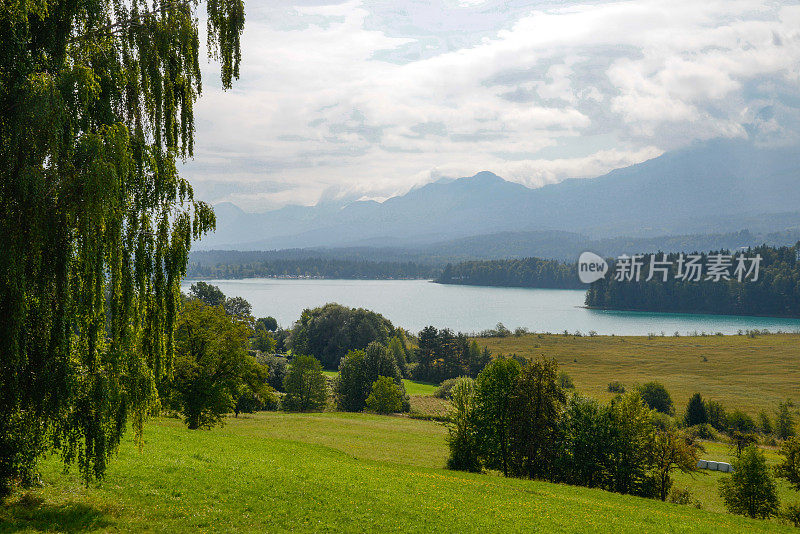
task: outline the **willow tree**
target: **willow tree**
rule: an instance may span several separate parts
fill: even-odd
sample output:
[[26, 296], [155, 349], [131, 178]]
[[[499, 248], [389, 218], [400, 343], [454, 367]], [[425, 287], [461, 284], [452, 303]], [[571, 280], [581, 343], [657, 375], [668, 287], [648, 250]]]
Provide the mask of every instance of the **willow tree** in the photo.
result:
[[[194, 130], [193, 105], [201, 91], [197, 0], [0, 0], [0, 495], [15, 482], [29, 481], [35, 474], [36, 461], [44, 452], [57, 451], [67, 463], [76, 463], [85, 480], [101, 477], [129, 422], [140, 441], [144, 419], [158, 400], [154, 381], [171, 370], [175, 313], [191, 241], [215, 226], [211, 207], [194, 199], [190, 184], [178, 175], [175, 161], [192, 155]], [[221, 64], [222, 87], [227, 89], [238, 75], [244, 8], [241, 0], [206, 0], [208, 53]]]

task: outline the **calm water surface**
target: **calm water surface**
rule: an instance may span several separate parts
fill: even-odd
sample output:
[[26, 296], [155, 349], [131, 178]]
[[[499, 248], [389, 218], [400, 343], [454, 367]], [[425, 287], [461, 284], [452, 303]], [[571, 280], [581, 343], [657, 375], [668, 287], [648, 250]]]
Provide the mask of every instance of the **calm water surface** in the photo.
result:
[[[254, 317], [271, 315], [285, 328], [298, 319], [303, 309], [334, 302], [353, 307], [361, 307], [380, 312], [396, 325], [416, 332], [425, 326], [448, 327], [456, 331], [475, 332], [493, 327], [499, 322], [512, 329], [522, 326], [536, 332], [580, 331], [585, 334], [593, 330], [601, 334], [632, 335], [687, 333], [698, 332], [734, 334], [739, 330], [758, 329], [800, 331], [800, 319], [787, 319], [709, 315], [667, 314], [587, 310], [582, 307], [585, 291], [482, 287], [437, 284], [419, 280], [313, 280], [246, 279], [242, 280], [206, 280], [217, 286], [228, 296], [242, 296], [252, 304]], [[186, 292], [193, 281], [185, 281], [182, 288]]]

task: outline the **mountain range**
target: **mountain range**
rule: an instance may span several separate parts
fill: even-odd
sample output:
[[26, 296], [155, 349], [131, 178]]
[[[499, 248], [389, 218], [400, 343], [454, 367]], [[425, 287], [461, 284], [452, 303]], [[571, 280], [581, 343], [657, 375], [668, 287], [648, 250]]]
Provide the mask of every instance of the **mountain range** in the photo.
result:
[[576, 250], [584, 243], [625, 238], [643, 240], [670, 235], [729, 234], [745, 228], [755, 233], [790, 232], [800, 229], [800, 150], [796, 147], [761, 147], [742, 140], [715, 140], [664, 154], [651, 160], [590, 179], [573, 179], [534, 189], [504, 179], [486, 170], [470, 177], [434, 182], [383, 202], [359, 201], [344, 205], [290, 206], [262, 213], [248, 213], [229, 203], [216, 204], [217, 230], [201, 240], [197, 249], [258, 250], [316, 247], [390, 247], [418, 249], [445, 242], [454, 247], [490, 241], [477, 236], [500, 235], [530, 249], [533, 242], [544, 248], [574, 241]]

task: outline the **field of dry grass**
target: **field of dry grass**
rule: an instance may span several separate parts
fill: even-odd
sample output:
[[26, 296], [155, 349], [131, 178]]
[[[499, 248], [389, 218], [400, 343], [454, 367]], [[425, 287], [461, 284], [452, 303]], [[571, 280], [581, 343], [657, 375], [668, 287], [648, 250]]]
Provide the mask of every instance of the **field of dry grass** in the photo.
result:
[[526, 357], [555, 357], [560, 367], [573, 378], [577, 390], [591, 397], [607, 401], [614, 395], [607, 390], [610, 381], [620, 381], [628, 388], [653, 380], [663, 382], [672, 395], [678, 413], [682, 413], [689, 398], [694, 392], [700, 392], [704, 398], [721, 401], [727, 408], [739, 408], [754, 415], [762, 409], [772, 414], [778, 403], [787, 399], [800, 400], [800, 334], [761, 335], [751, 338], [746, 335], [677, 337], [617, 336], [577, 336], [556, 334], [532, 334], [518, 337], [494, 338], [478, 338], [480, 347], [486, 346], [495, 354], [516, 354]]

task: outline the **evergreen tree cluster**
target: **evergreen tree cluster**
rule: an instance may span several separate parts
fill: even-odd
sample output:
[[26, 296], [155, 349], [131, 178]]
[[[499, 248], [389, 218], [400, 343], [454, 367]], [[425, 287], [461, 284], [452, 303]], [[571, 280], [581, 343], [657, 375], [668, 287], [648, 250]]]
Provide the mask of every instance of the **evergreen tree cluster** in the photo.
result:
[[455, 264], [448, 264], [436, 280], [437, 283], [487, 286], [516, 287], [562, 289], [583, 289], [583, 285], [577, 277], [575, 265], [559, 261], [534, 258], [493, 260], [479, 261], [467, 261]]
[[[676, 278], [678, 254], [669, 254], [666, 260], [672, 264], [665, 282], [658, 273], [649, 282], [645, 280], [648, 275], [652, 256], [646, 254], [643, 259], [642, 275], [639, 281], [619, 281], [615, 279], [613, 270], [603, 278], [591, 284], [587, 292], [585, 303], [592, 308], [663, 312], [673, 312], [800, 317], [800, 264], [797, 253], [800, 248], [800, 243], [792, 247], [779, 247], [759, 246], [744, 252], [747, 257], [761, 256], [758, 280], [746, 279], [740, 282], [735, 276], [728, 280], [713, 281], [703, 274], [701, 281], [689, 281]], [[709, 254], [702, 254], [701, 264], [707, 265]], [[731, 254], [727, 251], [720, 251], [724, 254]], [[661, 260], [660, 253], [656, 259]]]
[[191, 278], [222, 279], [235, 279], [264, 277], [291, 278], [358, 279], [429, 279], [434, 277], [441, 271], [439, 267], [412, 262], [356, 260], [321, 258], [283, 258], [249, 262], [232, 260], [213, 264], [192, 263], [188, 267], [187, 276]]

